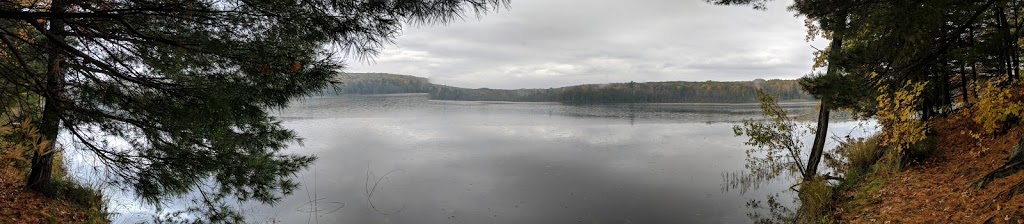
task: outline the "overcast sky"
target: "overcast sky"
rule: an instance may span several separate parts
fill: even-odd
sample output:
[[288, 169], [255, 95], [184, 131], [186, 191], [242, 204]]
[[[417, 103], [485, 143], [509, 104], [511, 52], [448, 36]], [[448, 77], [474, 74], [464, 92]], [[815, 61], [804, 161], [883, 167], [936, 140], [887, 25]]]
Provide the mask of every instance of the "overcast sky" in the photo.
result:
[[813, 46], [822, 49], [828, 44], [824, 41], [806, 42], [803, 20], [785, 9], [793, 1], [781, 0], [768, 4], [768, 11], [758, 11], [745, 6], [716, 6], [697, 0], [513, 0], [510, 9], [484, 15], [479, 20], [474, 17], [443, 26], [406, 27], [396, 44], [385, 49], [371, 61], [350, 61], [348, 72], [383, 72], [428, 77], [433, 83], [475, 88], [543, 88], [592, 83], [663, 81], [745, 80], [782, 78], [793, 79], [811, 72]]

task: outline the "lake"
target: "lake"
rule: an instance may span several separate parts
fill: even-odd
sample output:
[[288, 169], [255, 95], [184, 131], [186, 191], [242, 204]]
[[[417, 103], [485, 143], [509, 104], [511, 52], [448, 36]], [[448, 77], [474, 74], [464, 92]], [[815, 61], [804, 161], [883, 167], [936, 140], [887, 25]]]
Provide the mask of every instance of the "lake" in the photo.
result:
[[[726, 188], [722, 174], [742, 170], [744, 163], [744, 138], [734, 136], [731, 127], [744, 119], [759, 117], [760, 109], [756, 104], [659, 104], [565, 105], [554, 103], [517, 103], [430, 101], [423, 95], [379, 95], [307, 98], [278, 113], [286, 125], [304, 139], [304, 145], [295, 147], [294, 153], [318, 155], [319, 161], [297, 177], [305, 185], [302, 189], [273, 207], [254, 205], [246, 209], [253, 221], [296, 223], [303, 222], [337, 223], [749, 223], [747, 202], [753, 199], [762, 200], [769, 194], [782, 192], [792, 184], [785, 180], [768, 183], [759, 188], [743, 192]], [[870, 128], [859, 128], [856, 122], [833, 123], [832, 132], [841, 136], [853, 131], [855, 135], [866, 135]], [[813, 113], [813, 103], [784, 104], [791, 110]]]
[[[421, 94], [324, 97], [305, 98], [274, 114], [303, 139], [303, 144], [292, 146], [291, 153], [314, 154], [320, 158], [314, 164], [294, 177], [304, 185], [297, 191], [273, 206], [250, 203], [241, 205], [250, 222], [279, 223], [750, 223], [747, 214], [754, 211], [746, 205], [751, 200], [764, 201], [768, 195], [779, 194], [784, 204], [792, 206], [793, 192], [785, 190], [796, 180], [782, 179], [759, 184], [755, 189], [735, 189], [725, 182], [725, 175], [743, 170], [745, 162], [745, 138], [734, 136], [732, 127], [744, 119], [761, 117], [758, 104], [648, 104], [564, 105], [557, 103], [534, 103], [434, 101]], [[151, 216], [136, 203], [126, 202], [128, 195], [109, 195], [115, 211], [129, 210], [114, 221], [139, 221]], [[830, 129], [834, 136], [866, 136], [875, 130], [873, 123], [845, 121], [831, 124]], [[816, 112], [812, 103], [783, 103], [788, 110], [813, 117]]]

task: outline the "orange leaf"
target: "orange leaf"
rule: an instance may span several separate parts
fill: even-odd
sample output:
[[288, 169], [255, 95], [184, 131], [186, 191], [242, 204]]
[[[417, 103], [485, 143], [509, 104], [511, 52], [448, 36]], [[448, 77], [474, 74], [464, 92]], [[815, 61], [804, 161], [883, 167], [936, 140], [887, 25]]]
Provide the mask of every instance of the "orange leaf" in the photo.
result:
[[299, 73], [297, 72], [301, 71], [302, 67], [301, 63], [298, 61], [293, 61], [292, 65], [291, 66], [291, 72], [294, 73]]

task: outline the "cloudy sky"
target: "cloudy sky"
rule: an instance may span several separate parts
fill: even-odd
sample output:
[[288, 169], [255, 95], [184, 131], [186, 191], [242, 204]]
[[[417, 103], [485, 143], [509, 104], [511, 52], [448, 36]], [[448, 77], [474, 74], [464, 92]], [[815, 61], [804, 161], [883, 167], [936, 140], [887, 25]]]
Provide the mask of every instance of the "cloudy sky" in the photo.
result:
[[394, 45], [385, 49], [371, 61], [350, 61], [349, 72], [383, 72], [428, 77], [434, 83], [473, 88], [542, 88], [591, 83], [662, 81], [749, 80], [760, 78], [796, 78], [811, 72], [813, 46], [819, 48], [827, 46], [826, 41], [806, 42], [804, 22], [785, 9], [792, 0], [781, 0], [770, 3], [767, 11], [758, 11], [745, 6], [716, 6], [707, 4], [702, 0], [512, 0], [511, 8], [485, 15], [479, 19], [473, 17], [443, 26], [407, 27]]

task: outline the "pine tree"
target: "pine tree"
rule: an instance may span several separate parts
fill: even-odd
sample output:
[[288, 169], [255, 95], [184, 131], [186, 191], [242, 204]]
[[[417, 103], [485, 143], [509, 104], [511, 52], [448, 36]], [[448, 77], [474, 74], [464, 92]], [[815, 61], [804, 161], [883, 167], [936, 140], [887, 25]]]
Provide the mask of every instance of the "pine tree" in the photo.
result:
[[[51, 0], [47, 1], [7, 1], [0, 3], [0, 58], [0, 77], [6, 85], [3, 94], [27, 93], [42, 98], [41, 118], [35, 125], [50, 143], [62, 133], [76, 140], [77, 149], [92, 152], [110, 170], [119, 185], [133, 188], [140, 198], [157, 205], [165, 198], [187, 194], [209, 180], [214, 188], [204, 190], [201, 206], [212, 221], [240, 221], [241, 217], [223, 204], [225, 198], [272, 203], [298, 186], [289, 177], [315, 160], [314, 156], [292, 155], [281, 152], [290, 144], [298, 142], [296, 135], [267, 113], [268, 109], [286, 107], [290, 99], [315, 93], [325, 87], [343, 66], [342, 59], [349, 55], [367, 56], [394, 39], [404, 24], [422, 25], [443, 23], [463, 17], [467, 11], [479, 14], [508, 5], [507, 0], [414, 0], [410, 1], [382, 0], [364, 1], [330, 0], [285, 1], [277, 0], [148, 0], [126, 1], [90, 0], [83, 1]], [[53, 151], [36, 151], [27, 185], [32, 189], [48, 194], [53, 193], [52, 172]]]
[[[909, 83], [923, 83], [922, 93], [908, 100], [920, 104], [912, 108], [915, 120], [926, 121], [936, 114], [947, 113], [961, 107], [954, 102], [954, 94], [959, 94], [965, 105], [971, 99], [970, 82], [978, 83], [990, 77], [1005, 77], [1009, 80], [1019, 80], [1022, 36], [1019, 28], [1024, 26], [1024, 18], [1020, 9], [1024, 0], [942, 0], [920, 1], [880, 0], [795, 0], [789, 9], [808, 18], [809, 37], [824, 36], [833, 40], [833, 46], [818, 55], [817, 65], [829, 64], [828, 74], [807, 76], [801, 83], [803, 87], [822, 100], [823, 108], [841, 108], [854, 109], [862, 117], [877, 116], [876, 112], [882, 109], [877, 95], [900, 91]], [[762, 10], [770, 0], [706, 0], [711, 3], [723, 5], [751, 5]], [[814, 152], [820, 143], [816, 140]]]

